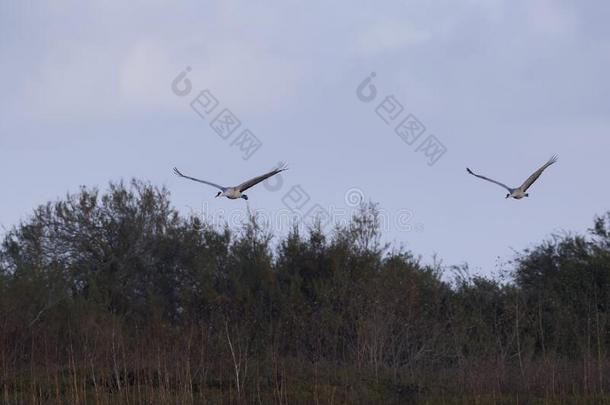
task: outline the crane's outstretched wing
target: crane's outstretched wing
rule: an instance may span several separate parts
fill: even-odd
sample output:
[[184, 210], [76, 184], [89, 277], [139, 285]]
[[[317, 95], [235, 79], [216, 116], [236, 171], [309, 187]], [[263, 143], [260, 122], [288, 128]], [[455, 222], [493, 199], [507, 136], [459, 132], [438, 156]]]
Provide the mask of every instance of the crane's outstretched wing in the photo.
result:
[[270, 177], [275, 175], [287, 169], [286, 165], [283, 162], [278, 165], [278, 167], [267, 173], [260, 176], [254, 178], [242, 183], [236, 187], [240, 192], [246, 191], [248, 189]]
[[559, 158], [555, 155], [553, 155], [548, 161], [528, 178], [523, 184], [520, 188], [525, 192], [540, 176], [545, 169], [549, 166], [556, 162]]
[[467, 172], [472, 175], [479, 178], [496, 184], [504, 188], [510, 192], [512, 193], [513, 190], [504, 184], [500, 182], [494, 180], [483, 176], [481, 175], [476, 174], [473, 172], [468, 168], [467, 167]]
[[219, 189], [224, 192], [226, 189], [226, 187], [223, 187], [214, 183], [202, 180], [184, 175], [175, 167], [174, 168], [174, 173], [179, 176], [188, 179], [205, 184], [215, 187]]

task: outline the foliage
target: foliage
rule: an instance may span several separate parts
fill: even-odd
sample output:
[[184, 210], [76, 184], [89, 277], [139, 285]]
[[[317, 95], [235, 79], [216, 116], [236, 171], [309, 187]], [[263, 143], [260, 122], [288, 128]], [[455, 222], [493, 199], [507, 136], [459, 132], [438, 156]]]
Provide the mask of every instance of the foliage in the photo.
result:
[[377, 206], [366, 203], [349, 224], [326, 235], [318, 225], [304, 231], [297, 226], [278, 242], [251, 217], [239, 232], [216, 228], [195, 217], [183, 217], [171, 207], [168, 191], [134, 179], [130, 184], [114, 183], [105, 193], [86, 188], [57, 202], [45, 204], [4, 236], [0, 250], [0, 402], [36, 398], [40, 401], [101, 402], [129, 401], [160, 402], [234, 401], [241, 402], [403, 402], [419, 397], [517, 396], [530, 395], [552, 400], [563, 395], [601, 395], [609, 390], [610, 306], [610, 214], [596, 218], [588, 236], [566, 235], [554, 237], [517, 256], [509, 283], [462, 272], [453, 284], [444, 279], [437, 267], [423, 265], [409, 252], [381, 244]]

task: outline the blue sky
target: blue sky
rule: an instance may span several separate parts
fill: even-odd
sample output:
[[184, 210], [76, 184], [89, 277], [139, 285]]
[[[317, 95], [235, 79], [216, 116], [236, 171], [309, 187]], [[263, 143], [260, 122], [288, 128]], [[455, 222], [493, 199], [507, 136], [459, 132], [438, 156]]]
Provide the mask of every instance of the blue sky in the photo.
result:
[[[138, 177], [169, 188], [175, 207], [186, 213], [203, 209], [210, 215], [244, 213], [247, 206], [275, 218], [286, 211], [286, 194], [297, 185], [309, 196], [303, 212], [316, 205], [332, 212], [350, 212], [345, 193], [353, 189], [378, 203], [388, 219], [387, 240], [406, 247], [429, 261], [436, 252], [446, 265], [468, 262], [475, 273], [492, 274], [517, 252], [561, 230], [585, 232], [595, 215], [607, 211], [610, 138], [610, 26], [606, 23], [610, 3], [538, 0], [397, 1], [375, 2], [353, 1], [210, 1], [206, 2], [134, 1], [0, 1], [0, 184], [3, 190], [0, 223], [5, 229], [25, 218], [39, 204], [78, 191], [79, 185], [105, 187], [108, 181]], [[420, 141], [433, 134], [447, 150], [432, 167], [416, 144], [408, 145], [374, 112], [385, 96], [392, 96], [405, 108], [398, 119], [412, 113], [427, 128]], [[279, 185], [251, 189], [249, 202], [213, 198], [215, 190], [172, 176], [173, 165], [194, 176], [230, 185], [265, 171], [282, 159], [290, 164]], [[249, 129], [263, 144], [247, 161], [232, 139], [224, 140], [209, 126], [215, 115], [226, 107], [242, 122], [238, 131]], [[504, 200], [504, 190], [466, 175], [466, 167], [516, 186], [555, 152], [560, 158], [530, 190], [529, 200]], [[219, 100], [218, 108], [202, 119], [188, 105], [205, 88]], [[192, 93], [181, 98], [172, 92], [172, 80], [189, 65]], [[356, 95], [357, 86], [374, 71], [377, 99], [365, 104]]]

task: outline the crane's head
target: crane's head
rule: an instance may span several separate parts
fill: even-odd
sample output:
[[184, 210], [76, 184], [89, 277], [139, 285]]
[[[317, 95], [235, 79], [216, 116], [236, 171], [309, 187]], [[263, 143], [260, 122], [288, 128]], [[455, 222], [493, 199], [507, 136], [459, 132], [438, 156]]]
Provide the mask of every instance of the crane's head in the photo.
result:
[[215, 197], [215, 198], [221, 196], [222, 194], [222, 193], [220, 190]]
[[529, 194], [527, 193], [523, 196], [528, 197], [529, 197]]
[[510, 193], [508, 193], [505, 198], [509, 198], [510, 197]]

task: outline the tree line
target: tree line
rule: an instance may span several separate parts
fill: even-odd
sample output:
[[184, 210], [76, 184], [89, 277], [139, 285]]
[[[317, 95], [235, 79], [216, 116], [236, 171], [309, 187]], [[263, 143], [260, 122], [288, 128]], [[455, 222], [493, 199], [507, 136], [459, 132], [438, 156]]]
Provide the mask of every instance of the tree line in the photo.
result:
[[422, 400], [443, 402], [516, 398], [603, 398], [610, 388], [610, 213], [595, 218], [587, 235], [566, 234], [554, 236], [517, 255], [502, 279], [469, 274], [466, 267], [455, 267], [452, 278], [440, 264], [424, 264], [410, 251], [382, 243], [377, 205], [364, 203], [350, 223], [325, 233], [318, 224], [304, 229], [296, 225], [286, 236], [276, 237], [252, 216], [239, 231], [212, 225], [193, 215], [182, 216], [172, 207], [168, 190], [135, 179], [129, 183], [111, 183], [106, 191], [88, 188], [36, 208], [28, 218], [5, 233], [0, 249], [0, 402], [9, 403], [397, 403]]

